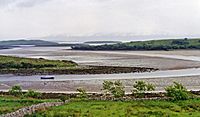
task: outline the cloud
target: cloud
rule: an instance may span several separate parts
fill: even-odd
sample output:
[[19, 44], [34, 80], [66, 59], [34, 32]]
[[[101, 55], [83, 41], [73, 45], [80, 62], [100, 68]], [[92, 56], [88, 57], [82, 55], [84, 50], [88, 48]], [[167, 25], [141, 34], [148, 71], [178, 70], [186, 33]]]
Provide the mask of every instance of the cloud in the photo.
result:
[[35, 5], [39, 5], [43, 3], [49, 2], [51, 0], [23, 0], [16, 5], [19, 7], [34, 7]]
[[19, 7], [21, 8], [22, 7], [33, 7], [37, 5], [39, 5], [43, 3], [45, 3], [50, 1], [52, 0], [0, 0], [0, 6], [5, 8], [9, 8], [14, 7], [12, 8]]
[[0, 6], [3, 7], [7, 7], [8, 5], [14, 3], [12, 2], [16, 2], [13, 0], [0, 0]]
[[105, 34], [110, 33], [124, 34], [129, 33], [137, 35], [199, 35], [200, 25], [200, 1], [196, 0], [0, 0], [0, 38], [4, 38], [35, 37], [53, 35], [67, 34], [72, 35], [87, 35], [99, 33]]

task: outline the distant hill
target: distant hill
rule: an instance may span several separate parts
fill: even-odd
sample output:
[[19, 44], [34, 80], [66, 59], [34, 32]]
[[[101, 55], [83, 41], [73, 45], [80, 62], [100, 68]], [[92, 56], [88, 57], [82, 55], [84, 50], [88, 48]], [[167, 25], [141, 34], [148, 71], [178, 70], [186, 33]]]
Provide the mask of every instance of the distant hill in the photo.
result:
[[14, 47], [6, 46], [0, 46], [0, 50], [5, 49], [9, 49]]
[[47, 41], [41, 40], [10, 40], [6, 41], [0, 41], [0, 46], [3, 47], [13, 46], [24, 45], [28, 45], [43, 46], [54, 45], [58, 45], [58, 43], [54, 42]]
[[73, 46], [72, 49], [79, 50], [168, 50], [185, 49], [200, 49], [200, 39], [190, 39], [184, 38], [186, 39], [174, 39], [160, 40], [142, 41], [129, 42], [125, 43], [120, 43], [109, 45], [99, 45], [99, 46], [83, 45]]

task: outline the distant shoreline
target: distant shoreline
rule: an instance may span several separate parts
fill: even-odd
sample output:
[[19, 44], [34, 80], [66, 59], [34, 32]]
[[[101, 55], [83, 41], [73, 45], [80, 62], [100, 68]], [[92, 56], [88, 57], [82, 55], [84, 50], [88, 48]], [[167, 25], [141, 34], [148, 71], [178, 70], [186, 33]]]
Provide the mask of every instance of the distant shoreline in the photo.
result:
[[72, 49], [75, 50], [96, 50], [94, 51], [101, 50], [107, 50], [111, 51], [118, 50], [129, 50], [133, 51], [152, 50], [163, 50], [167, 51], [172, 50], [199, 50], [200, 48], [200, 39], [190, 39], [184, 38], [186, 39], [177, 39], [159, 40], [142, 41], [138, 41], [123, 43], [111, 44], [99, 45], [95, 46], [89, 45], [82, 45], [72, 46]]

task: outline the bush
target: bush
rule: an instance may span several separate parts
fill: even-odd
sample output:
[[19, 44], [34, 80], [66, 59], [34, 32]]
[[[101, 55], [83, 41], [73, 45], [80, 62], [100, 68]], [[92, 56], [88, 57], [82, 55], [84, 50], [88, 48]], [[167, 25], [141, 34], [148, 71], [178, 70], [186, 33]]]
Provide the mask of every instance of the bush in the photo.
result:
[[172, 98], [174, 100], [185, 100], [189, 99], [190, 96], [188, 91], [187, 90], [182, 84], [175, 82], [174, 83], [174, 84], [169, 86], [165, 88], [166, 94], [166, 96], [168, 96]]
[[28, 92], [23, 96], [27, 97], [36, 98], [40, 98], [41, 97], [41, 93], [33, 91], [34, 90], [28, 90]]
[[119, 81], [112, 82], [110, 81], [104, 81], [103, 86], [103, 90], [107, 92], [105, 93], [111, 93], [115, 98], [119, 98], [124, 96], [125, 94], [124, 88], [123, 84]]
[[65, 104], [66, 100], [70, 99], [66, 96], [64, 95], [59, 95], [59, 99], [63, 102], [64, 102]]
[[23, 95], [22, 92], [22, 88], [18, 85], [13, 86], [9, 91], [9, 94], [15, 96], [22, 96]]
[[78, 98], [84, 99], [88, 98], [88, 96], [85, 90], [81, 88], [78, 88], [77, 91], [79, 92], [77, 96], [78, 96]]
[[134, 85], [133, 86], [132, 94], [137, 96], [138, 97], [144, 97], [145, 92], [148, 91], [154, 91], [155, 90], [155, 86], [153, 84], [147, 83], [144, 81], [136, 81]]

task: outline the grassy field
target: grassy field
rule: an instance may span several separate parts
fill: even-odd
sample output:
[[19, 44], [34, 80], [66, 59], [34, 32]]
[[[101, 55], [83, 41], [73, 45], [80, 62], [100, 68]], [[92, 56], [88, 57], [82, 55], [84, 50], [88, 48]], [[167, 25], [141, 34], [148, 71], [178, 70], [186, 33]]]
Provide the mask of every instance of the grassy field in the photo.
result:
[[49, 69], [47, 68], [55, 69], [59, 69], [72, 68], [76, 66], [77, 66], [77, 64], [71, 61], [66, 61], [68, 60], [63, 61], [55, 60], [37, 59], [27, 58], [16, 57], [4, 56], [0, 56], [0, 69]]
[[42, 100], [27, 98], [22, 99], [20, 98], [9, 96], [0, 96], [0, 115], [3, 114], [7, 113], [12, 112], [23, 107], [33, 105], [31, 104], [36, 104], [49, 101], [53, 101], [51, 100]]
[[89, 117], [135, 117], [133, 116], [140, 117], [150, 117], [148, 116], [155, 117], [169, 117], [167, 116], [174, 117], [190, 117], [188, 116], [199, 117], [200, 115], [200, 99], [191, 99], [193, 100], [179, 101], [175, 102], [165, 101], [132, 101], [128, 102], [112, 101], [87, 101], [71, 102], [68, 104], [62, 106], [50, 108], [49, 110], [39, 112], [29, 116], [30, 117], [69, 117], [67, 116], [76, 117], [84, 117], [82, 116]]

